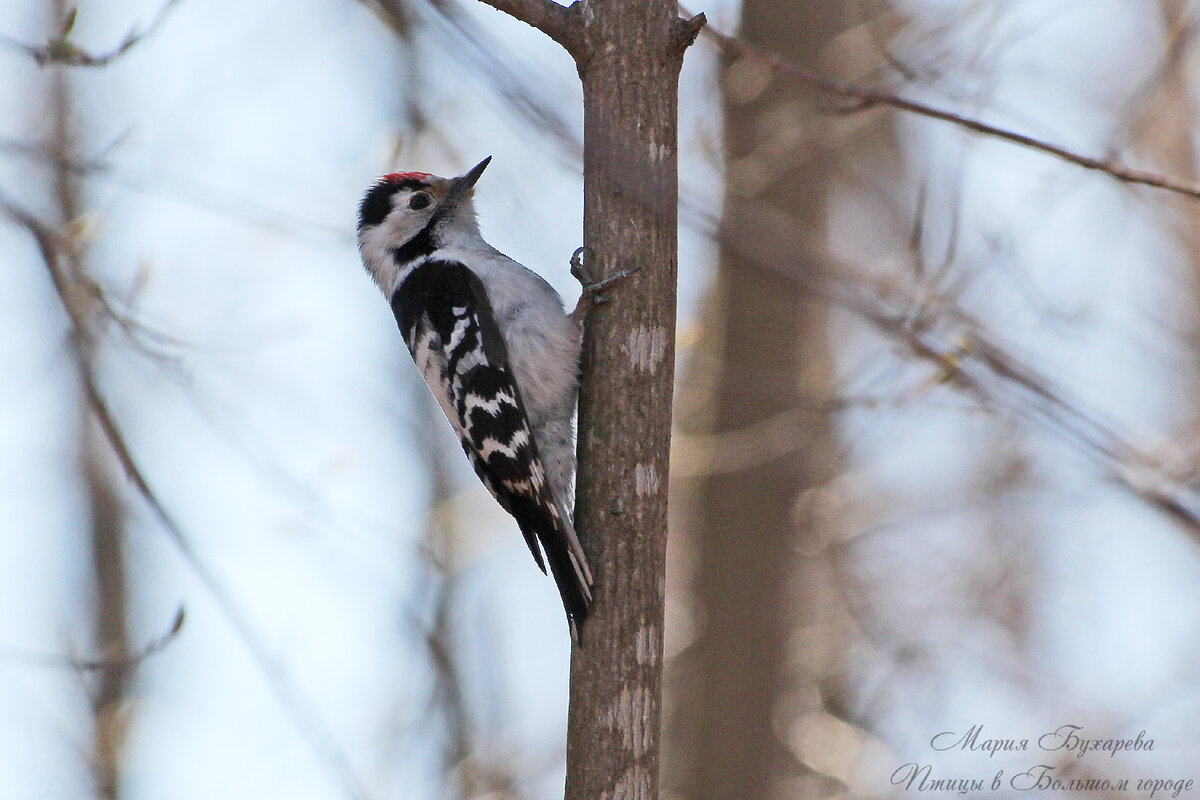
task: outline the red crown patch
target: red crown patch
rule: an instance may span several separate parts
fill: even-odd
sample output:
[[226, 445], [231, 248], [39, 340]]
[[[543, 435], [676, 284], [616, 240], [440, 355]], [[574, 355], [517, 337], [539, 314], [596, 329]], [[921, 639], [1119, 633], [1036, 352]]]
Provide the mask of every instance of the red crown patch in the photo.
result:
[[399, 173], [394, 173], [383, 176], [382, 180], [391, 183], [397, 183], [408, 180], [424, 181], [432, 176], [430, 173], [420, 172], [401, 172]]

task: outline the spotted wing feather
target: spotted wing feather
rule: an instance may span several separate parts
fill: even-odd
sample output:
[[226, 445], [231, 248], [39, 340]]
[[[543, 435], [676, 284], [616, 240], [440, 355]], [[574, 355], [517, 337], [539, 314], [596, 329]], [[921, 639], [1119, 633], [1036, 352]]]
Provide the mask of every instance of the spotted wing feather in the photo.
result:
[[460, 262], [431, 259], [414, 268], [392, 295], [391, 305], [402, 334], [423, 377], [454, 428], [478, 476], [498, 502], [515, 518], [541, 571], [546, 572], [543, 550], [562, 597], [573, 634], [587, 613], [590, 598], [590, 573], [571, 547], [575, 537], [569, 520], [564, 519], [547, 483], [545, 472], [508, 360], [506, 348], [479, 278]]

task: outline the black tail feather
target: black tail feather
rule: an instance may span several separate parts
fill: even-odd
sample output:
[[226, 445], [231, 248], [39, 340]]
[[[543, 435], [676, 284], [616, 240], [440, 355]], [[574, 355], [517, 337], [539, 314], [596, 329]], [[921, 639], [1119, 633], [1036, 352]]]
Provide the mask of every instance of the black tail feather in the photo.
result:
[[573, 641], [578, 644], [583, 623], [589, 613], [591, 600], [591, 586], [568, 546], [566, 537], [563, 532], [552, 528], [545, 532], [537, 531], [537, 539], [544, 553], [564, 606]]
[[557, 585], [571, 629], [572, 639], [578, 643], [582, 626], [590, 610], [590, 588], [585, 584], [561, 534], [556, 533], [551, 537], [542, 538], [542, 544], [547, 556], [551, 572]]

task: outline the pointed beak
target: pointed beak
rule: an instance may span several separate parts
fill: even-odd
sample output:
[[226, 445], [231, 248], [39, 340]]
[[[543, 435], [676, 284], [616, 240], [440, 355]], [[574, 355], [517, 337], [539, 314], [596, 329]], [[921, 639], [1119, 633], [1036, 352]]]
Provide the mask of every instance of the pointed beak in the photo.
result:
[[492, 156], [488, 156], [465, 174], [455, 179], [454, 183], [442, 204], [442, 209], [450, 209], [458, 205], [469, 193], [490, 162]]

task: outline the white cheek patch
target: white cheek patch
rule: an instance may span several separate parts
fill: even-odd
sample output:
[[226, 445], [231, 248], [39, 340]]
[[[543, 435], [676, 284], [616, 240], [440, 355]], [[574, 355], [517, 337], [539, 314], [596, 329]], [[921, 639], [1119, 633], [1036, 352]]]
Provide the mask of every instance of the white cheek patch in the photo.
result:
[[418, 234], [426, 226], [436, 207], [436, 200], [428, 207], [419, 211], [408, 211], [407, 206], [412, 190], [402, 190], [393, 196], [393, 209], [381, 224], [359, 231], [358, 238], [360, 252], [365, 266], [384, 296], [389, 299], [409, 272], [428, 259], [423, 257], [407, 263], [401, 268], [396, 262], [394, 254], [398, 244], [402, 244]]

